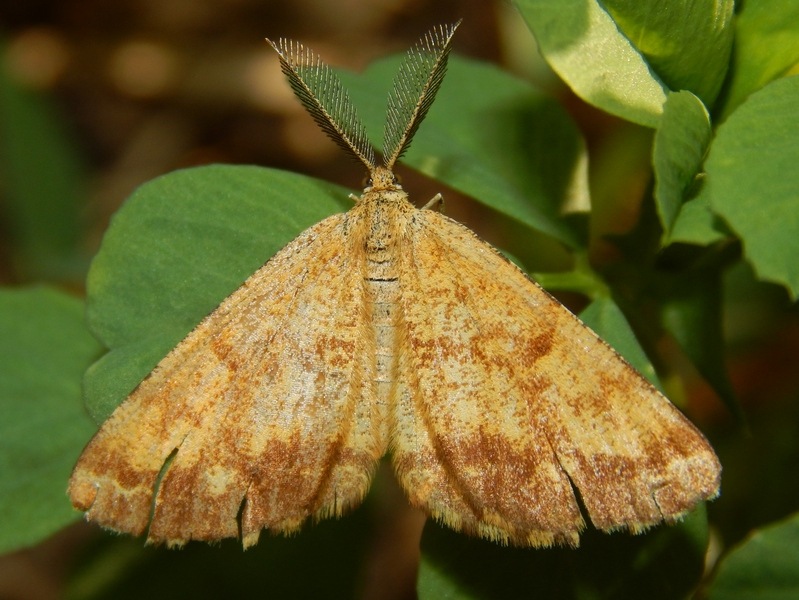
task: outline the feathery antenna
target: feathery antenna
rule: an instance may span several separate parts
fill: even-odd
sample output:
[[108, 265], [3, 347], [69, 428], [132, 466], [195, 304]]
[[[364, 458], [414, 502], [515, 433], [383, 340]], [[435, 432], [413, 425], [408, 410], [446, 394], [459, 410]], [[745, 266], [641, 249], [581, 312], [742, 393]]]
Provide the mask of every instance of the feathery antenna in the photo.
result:
[[448, 26], [441, 25], [432, 29], [409, 50], [394, 80], [388, 103], [387, 119], [385, 124], [383, 153], [385, 167], [391, 170], [394, 164], [408, 148], [416, 131], [430, 108], [444, 77], [452, 38], [461, 21]]
[[[372, 174], [376, 170], [374, 151], [367, 138], [365, 129], [340, 81], [331, 68], [322, 62], [321, 58], [302, 44], [282, 38], [277, 43], [267, 40], [279, 55], [281, 67], [295, 94], [323, 131], [341, 147], [363, 163]], [[389, 95], [383, 147], [384, 165], [390, 171], [409, 146], [416, 131], [430, 108], [444, 77], [453, 34], [459, 25], [459, 21], [451, 25], [434, 27], [409, 50], [394, 80], [392, 90]]]
[[281, 38], [277, 44], [267, 39], [279, 56], [282, 71], [286, 75], [295, 94], [316, 122], [330, 138], [364, 164], [371, 173], [375, 167], [374, 151], [368, 140], [364, 127], [339, 79], [328, 65], [322, 62], [321, 58], [308, 48], [299, 43]]

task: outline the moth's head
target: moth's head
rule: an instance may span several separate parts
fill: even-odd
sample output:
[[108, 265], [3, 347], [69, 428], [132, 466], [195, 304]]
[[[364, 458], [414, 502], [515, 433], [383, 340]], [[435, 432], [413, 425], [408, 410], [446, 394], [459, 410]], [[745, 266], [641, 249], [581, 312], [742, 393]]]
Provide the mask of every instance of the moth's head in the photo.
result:
[[365, 192], [393, 191], [402, 189], [398, 179], [391, 170], [383, 166], [377, 166], [370, 170], [370, 175], [366, 183]]

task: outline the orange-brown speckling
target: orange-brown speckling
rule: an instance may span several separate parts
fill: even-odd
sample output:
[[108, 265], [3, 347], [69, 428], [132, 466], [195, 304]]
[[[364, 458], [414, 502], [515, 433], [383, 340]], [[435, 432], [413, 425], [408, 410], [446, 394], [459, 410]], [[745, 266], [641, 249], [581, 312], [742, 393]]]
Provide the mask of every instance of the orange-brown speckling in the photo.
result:
[[[589, 517], [598, 528], [641, 530], [662, 520], [672, 520], [718, 492], [719, 464], [707, 442], [676, 409], [570, 313], [467, 229], [435, 211], [413, 209], [400, 189], [366, 192], [349, 214], [332, 216], [301, 235], [234, 292], [156, 367], [102, 427], [77, 464], [69, 486], [74, 504], [104, 526], [137, 534], [148, 528], [150, 541], [171, 544], [243, 535], [245, 545], [254, 543], [263, 528], [291, 533], [307, 519], [339, 515], [358, 504], [366, 493], [376, 462], [391, 446], [398, 477], [413, 504], [456, 529], [507, 543], [525, 545], [576, 544], [584, 523], [572, 485], [578, 490]], [[378, 370], [377, 339], [384, 354]], [[157, 485], [159, 472], [175, 453]]]
[[[359, 504], [366, 494], [378, 460], [390, 450], [398, 478], [411, 503], [452, 528], [504, 543], [526, 546], [577, 545], [586, 518], [602, 530], [625, 528], [637, 533], [658, 522], [675, 520], [701, 501], [718, 495], [720, 464], [707, 442], [682, 414], [589, 329], [503, 257], [466, 228], [435, 211], [414, 209], [389, 170], [405, 146], [398, 146], [384, 168], [373, 165], [362, 147], [345, 137], [360, 130], [350, 127], [338, 135], [369, 168], [373, 181], [347, 214], [331, 216], [304, 232], [255, 273], [169, 353], [102, 426], [79, 459], [68, 485], [72, 502], [91, 520], [111, 529], [137, 534], [147, 531], [149, 541], [178, 546], [190, 541], [240, 536], [245, 547], [255, 543], [263, 529], [290, 534], [308, 520], [337, 516]], [[413, 113], [406, 132], [413, 132], [421, 117]], [[430, 101], [423, 87], [419, 106]]]

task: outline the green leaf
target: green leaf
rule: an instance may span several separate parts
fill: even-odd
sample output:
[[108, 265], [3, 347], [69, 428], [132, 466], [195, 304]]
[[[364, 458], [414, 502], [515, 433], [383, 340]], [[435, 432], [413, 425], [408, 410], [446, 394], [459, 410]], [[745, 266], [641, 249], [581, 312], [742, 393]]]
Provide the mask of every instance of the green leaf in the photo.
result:
[[589, 600], [599, 598], [641, 598], [670, 600], [686, 596], [696, 585], [701, 575], [708, 538], [705, 509], [701, 506], [678, 525], [660, 527], [642, 536], [631, 536], [624, 533], [604, 534], [589, 528], [583, 535], [580, 549], [555, 548], [537, 549], [504, 548], [494, 543], [467, 537], [443, 528], [428, 519], [422, 538], [422, 556], [417, 586], [419, 599], [467, 599], [544, 598]]
[[659, 285], [664, 294], [661, 300], [663, 325], [676, 340], [701, 375], [714, 389], [731, 412], [743, 421], [741, 408], [738, 403], [727, 370], [722, 323], [723, 316], [721, 271], [716, 264], [709, 267], [690, 270], [684, 269], [673, 276], [661, 275]]
[[[445, 79], [434, 104], [402, 161], [528, 226], [551, 236], [572, 248], [585, 247], [585, 236], [575, 225], [564, 218], [564, 213], [588, 209], [587, 158], [585, 144], [572, 120], [558, 104], [528, 84], [488, 65], [452, 56]], [[339, 73], [365, 122], [373, 143], [379, 147], [386, 106], [385, 99], [402, 57], [398, 56], [373, 63], [361, 76], [346, 72]], [[416, 204], [423, 204], [427, 199], [417, 199]]]
[[742, 3], [735, 24], [735, 41], [726, 102], [721, 120], [725, 119], [751, 94], [787, 72], [799, 62], [799, 4], [793, 0], [750, 0]]
[[80, 217], [85, 196], [84, 169], [72, 140], [65, 132], [54, 105], [47, 97], [21, 87], [2, 64], [0, 68], [0, 170], [2, 177], [4, 207], [10, 226], [8, 231], [13, 244], [19, 273], [27, 279], [76, 279], [83, 276], [87, 260], [77, 252], [83, 226]]
[[611, 16], [597, 0], [514, 0], [528, 26], [534, 34], [541, 53], [554, 70], [578, 96], [598, 108], [633, 122], [650, 127], [656, 127], [660, 119], [668, 90], [653, 71], [639, 51], [622, 32]]
[[83, 372], [101, 349], [84, 325], [82, 301], [47, 288], [0, 290], [0, 415], [0, 517], [0, 553], [37, 543], [80, 516], [72, 508], [66, 495], [67, 480], [82, 448], [94, 430], [94, 424], [85, 412], [81, 397], [80, 383]]
[[799, 515], [794, 515], [784, 521], [756, 531], [744, 542], [729, 552], [718, 565], [716, 575], [709, 587], [708, 600], [789, 600], [799, 597]]
[[705, 167], [706, 175], [705, 187], [712, 210], [725, 219], [731, 228], [742, 240], [745, 254], [760, 278], [783, 284], [795, 299], [799, 294], [799, 207], [799, 143], [799, 109], [799, 75], [772, 82], [751, 96], [721, 125], [711, 146]]
[[591, 266], [586, 254], [576, 254], [574, 268], [569, 271], [538, 273], [531, 274], [534, 280], [549, 292], [559, 291], [566, 291], [578, 293], [590, 298], [604, 297], [610, 294], [607, 284]]
[[596, 299], [580, 313], [580, 319], [608, 343], [654, 385], [662, 391], [662, 387], [652, 364], [638, 341], [625, 316], [614, 300], [608, 297], [604, 297]]
[[683, 204], [674, 222], [669, 236], [663, 242], [664, 244], [678, 242], [705, 246], [721, 240], [731, 235], [727, 226], [711, 209], [709, 199], [703, 184], [705, 177], [700, 177], [700, 191], [696, 196]]
[[668, 237], [680, 211], [688, 189], [693, 183], [700, 170], [711, 134], [710, 120], [707, 111], [699, 98], [687, 91], [669, 93], [664, 109], [663, 117], [654, 137], [653, 162], [656, 183], [654, 195], [658, 211], [664, 231], [664, 236]]
[[243, 166], [208, 166], [169, 173], [140, 187], [115, 215], [90, 270], [87, 286], [88, 319], [92, 331], [111, 351], [87, 372], [85, 387], [87, 404], [93, 417], [100, 422], [189, 331], [278, 250], [308, 226], [351, 205], [345, 189], [313, 179], [281, 171]]
[[700, 98], [706, 106], [711, 106], [720, 90], [726, 74], [734, 36], [733, 20], [734, 0], [670, 0], [667, 4], [660, 0], [603, 0], [602, 5], [606, 8], [625, 35], [642, 54], [663, 82], [672, 90], [688, 90]]

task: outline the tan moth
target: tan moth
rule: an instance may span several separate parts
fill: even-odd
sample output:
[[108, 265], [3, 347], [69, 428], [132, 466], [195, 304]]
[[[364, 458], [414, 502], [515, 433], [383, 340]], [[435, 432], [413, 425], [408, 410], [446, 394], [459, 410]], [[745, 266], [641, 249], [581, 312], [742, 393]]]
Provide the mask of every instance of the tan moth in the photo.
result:
[[412, 48], [400, 68], [389, 97], [382, 166], [378, 165], [359, 119], [336, 75], [313, 52], [286, 39], [273, 44], [294, 92], [325, 132], [369, 169], [370, 182], [348, 213], [331, 216], [305, 231], [258, 270], [174, 348], [114, 412], [83, 451], [69, 482], [70, 500], [89, 520], [116, 531], [147, 535], [147, 541], [179, 546], [188, 541], [241, 537], [245, 548], [257, 542], [261, 531], [292, 533], [307, 520], [340, 515], [363, 501], [378, 461], [388, 452], [410, 503], [452, 528], [503, 543], [525, 546], [577, 545], [586, 517], [601, 530], [624, 528], [637, 532], [662, 521], [672, 521], [719, 492], [720, 465], [708, 442], [681, 413], [585, 325], [470, 230], [429, 207], [415, 209], [391, 172], [430, 107], [444, 75], [456, 25], [435, 27]]

